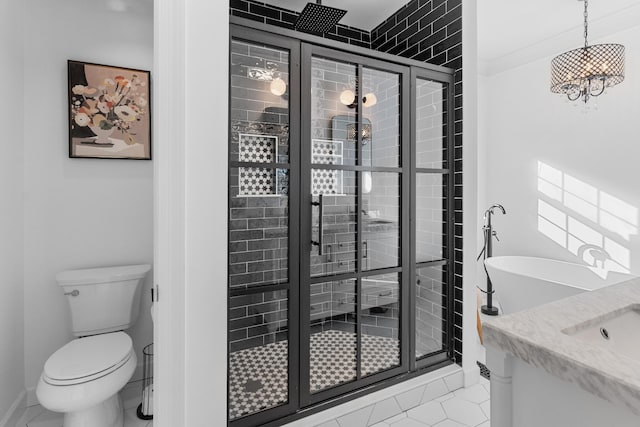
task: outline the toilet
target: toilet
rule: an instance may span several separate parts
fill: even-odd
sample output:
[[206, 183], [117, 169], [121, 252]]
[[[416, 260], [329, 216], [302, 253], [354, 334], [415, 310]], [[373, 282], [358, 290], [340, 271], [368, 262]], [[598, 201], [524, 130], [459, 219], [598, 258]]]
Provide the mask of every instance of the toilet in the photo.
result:
[[137, 358], [130, 338], [124, 331], [135, 323], [138, 317], [142, 281], [152, 266], [145, 264], [66, 271], [60, 273], [55, 277], [68, 301], [71, 313], [73, 335], [78, 337], [60, 348], [46, 361], [36, 389], [37, 398], [42, 406], [52, 411], [65, 413], [63, 427], [124, 427], [124, 412], [119, 392], [131, 378], [137, 366]]

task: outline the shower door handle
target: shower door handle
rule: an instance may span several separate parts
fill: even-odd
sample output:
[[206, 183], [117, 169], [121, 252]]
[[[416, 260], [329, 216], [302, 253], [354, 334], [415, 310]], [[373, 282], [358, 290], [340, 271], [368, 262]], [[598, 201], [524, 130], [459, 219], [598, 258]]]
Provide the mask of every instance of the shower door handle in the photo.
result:
[[312, 245], [318, 246], [319, 250], [318, 253], [321, 257], [324, 253], [323, 248], [323, 222], [324, 210], [323, 195], [320, 193], [318, 202], [311, 202], [312, 206], [319, 206], [319, 218], [318, 237], [318, 241], [311, 241]]

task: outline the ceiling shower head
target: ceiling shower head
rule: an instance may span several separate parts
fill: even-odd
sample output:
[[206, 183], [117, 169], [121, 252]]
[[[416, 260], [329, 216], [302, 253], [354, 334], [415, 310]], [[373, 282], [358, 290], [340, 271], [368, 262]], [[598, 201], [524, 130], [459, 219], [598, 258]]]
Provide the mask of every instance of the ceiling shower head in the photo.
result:
[[295, 29], [301, 31], [319, 35], [329, 32], [344, 16], [348, 11], [336, 8], [322, 5], [321, 0], [317, 0], [317, 3], [307, 3], [297, 20], [295, 25]]

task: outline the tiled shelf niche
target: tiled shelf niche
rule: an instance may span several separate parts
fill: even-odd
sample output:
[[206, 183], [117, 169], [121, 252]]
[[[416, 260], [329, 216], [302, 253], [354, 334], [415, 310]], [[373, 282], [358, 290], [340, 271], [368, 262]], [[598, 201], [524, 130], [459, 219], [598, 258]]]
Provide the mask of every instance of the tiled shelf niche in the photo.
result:
[[[257, 197], [274, 196], [279, 197], [287, 194], [288, 184], [288, 176], [285, 170], [265, 168], [253, 168], [241, 167], [239, 170], [239, 193], [237, 197]], [[271, 135], [249, 134], [239, 134], [239, 161], [243, 162], [260, 163], [274, 163], [278, 158], [278, 137]]]
[[[316, 196], [321, 195], [331, 195], [336, 196], [343, 195], [343, 175], [342, 171], [323, 169], [313, 169], [312, 174], [312, 195]], [[334, 140], [312, 139], [312, 163], [316, 164], [339, 165], [343, 165], [343, 142]]]

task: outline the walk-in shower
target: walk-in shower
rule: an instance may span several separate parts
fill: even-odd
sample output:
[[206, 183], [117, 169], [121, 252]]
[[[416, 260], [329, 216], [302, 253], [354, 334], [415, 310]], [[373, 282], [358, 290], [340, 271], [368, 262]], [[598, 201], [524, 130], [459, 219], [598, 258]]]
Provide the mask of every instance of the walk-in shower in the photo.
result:
[[292, 31], [277, 35], [233, 25], [230, 64], [229, 217], [229, 419], [232, 425], [245, 426], [261, 425], [348, 395], [353, 396], [452, 360], [453, 314], [452, 276], [453, 244], [451, 141], [452, 74], [446, 69], [365, 51], [347, 52], [342, 45], [326, 46], [326, 40], [291, 38]]

